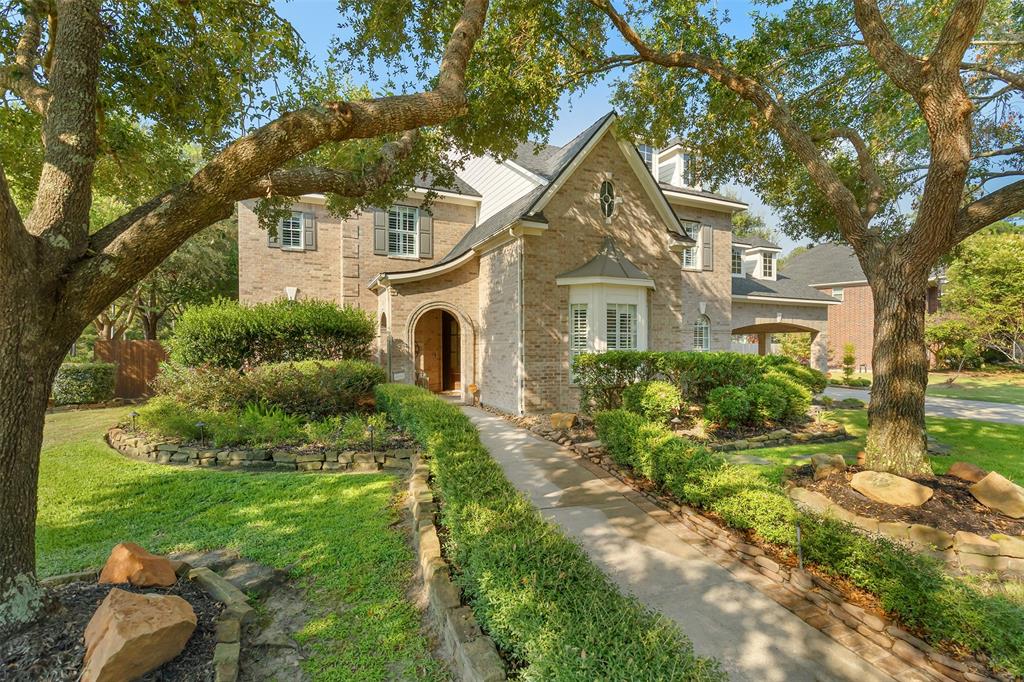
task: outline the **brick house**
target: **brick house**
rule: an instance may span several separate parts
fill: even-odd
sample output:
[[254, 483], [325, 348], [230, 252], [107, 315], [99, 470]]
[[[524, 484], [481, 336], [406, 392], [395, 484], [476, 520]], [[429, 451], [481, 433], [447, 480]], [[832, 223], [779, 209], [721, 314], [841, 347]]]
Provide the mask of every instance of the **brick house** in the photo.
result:
[[[848, 343], [853, 344], [856, 358], [855, 366], [858, 371], [870, 370], [872, 361], [874, 310], [872, 292], [858, 260], [851, 247], [844, 244], [825, 243], [811, 246], [805, 251], [790, 258], [783, 269], [785, 275], [802, 282], [835, 299], [839, 303], [828, 308], [828, 335], [831, 351], [830, 364], [835, 367], [841, 366], [844, 346]], [[932, 313], [938, 309], [942, 273], [935, 273], [929, 281], [925, 312]]]
[[[401, 205], [367, 211], [344, 220], [329, 215], [320, 196], [303, 196], [272, 239], [259, 226], [250, 201], [239, 204], [239, 297], [246, 302], [309, 297], [358, 306], [372, 313], [379, 324], [377, 357], [394, 381], [413, 382], [469, 400], [474, 389], [481, 402], [514, 414], [573, 409], [579, 400], [569, 367], [573, 353], [611, 349], [729, 350], [734, 334], [756, 335], [764, 353], [770, 333], [803, 330], [813, 335], [814, 362], [824, 367], [830, 296], [777, 272], [778, 246], [763, 241], [731, 239], [731, 215], [747, 207], [740, 201], [701, 189], [693, 176], [690, 154], [677, 142], [658, 150], [635, 146], [619, 135], [614, 114], [605, 115], [564, 146], [524, 144], [512, 159], [500, 162], [488, 156], [469, 159], [455, 187], [436, 188], [425, 177]], [[429, 210], [420, 207], [427, 190], [438, 192]]]

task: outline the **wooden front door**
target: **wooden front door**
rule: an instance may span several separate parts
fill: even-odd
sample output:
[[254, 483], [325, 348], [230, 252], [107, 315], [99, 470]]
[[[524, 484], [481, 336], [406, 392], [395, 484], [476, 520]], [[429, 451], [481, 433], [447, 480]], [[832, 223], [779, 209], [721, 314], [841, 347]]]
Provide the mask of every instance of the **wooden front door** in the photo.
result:
[[461, 389], [461, 355], [460, 328], [457, 319], [451, 314], [446, 311], [442, 311], [442, 335], [442, 390], [446, 391]]

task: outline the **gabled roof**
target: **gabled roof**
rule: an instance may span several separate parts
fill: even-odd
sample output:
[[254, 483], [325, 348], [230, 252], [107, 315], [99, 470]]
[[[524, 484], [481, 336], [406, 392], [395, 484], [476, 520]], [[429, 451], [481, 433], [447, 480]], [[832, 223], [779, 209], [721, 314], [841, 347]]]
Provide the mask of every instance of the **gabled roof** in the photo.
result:
[[607, 121], [615, 116], [614, 110], [603, 116], [567, 143], [561, 147], [533, 142], [528, 142], [518, 145], [514, 156], [511, 161], [550, 181], [555, 179], [572, 161], [575, 157], [587, 144], [598, 130], [602, 128]]
[[442, 183], [435, 178], [432, 173], [427, 172], [420, 175], [415, 178], [414, 185], [416, 188], [443, 192], [449, 192], [466, 196], [479, 198], [482, 196], [479, 192], [464, 181], [456, 176], [453, 183]]
[[596, 255], [583, 265], [573, 270], [558, 275], [556, 281], [560, 284], [567, 280], [621, 280], [639, 284], [653, 286], [653, 279], [641, 270], [627, 259], [612, 237], [606, 236], [602, 246]]
[[664, 192], [682, 194], [724, 202], [743, 208], [749, 207], [747, 203], [735, 198], [712, 192], [694, 189], [695, 188], [682, 187], [659, 181], [658, 185]]
[[751, 298], [780, 299], [791, 299], [795, 302], [807, 301], [821, 304], [838, 303], [837, 300], [808, 285], [803, 281], [794, 279], [780, 273], [777, 280], [767, 280], [754, 278], [749, 276], [732, 278], [732, 295]]
[[753, 248], [759, 248], [780, 249], [779, 245], [761, 237], [750, 235], [752, 236], [735, 236], [734, 234], [732, 241], [733, 245], [741, 245]]
[[529, 192], [480, 223], [471, 228], [439, 262], [442, 264], [455, 260], [480, 243], [521, 219], [525, 218], [540, 222], [547, 222], [542, 214], [534, 215], [529, 213], [529, 207], [534, 205], [547, 188], [545, 184]]
[[806, 251], [796, 254], [789, 258], [782, 269], [786, 275], [810, 285], [866, 282], [866, 278], [858, 260], [851, 247], [843, 244], [826, 243], [811, 246]]

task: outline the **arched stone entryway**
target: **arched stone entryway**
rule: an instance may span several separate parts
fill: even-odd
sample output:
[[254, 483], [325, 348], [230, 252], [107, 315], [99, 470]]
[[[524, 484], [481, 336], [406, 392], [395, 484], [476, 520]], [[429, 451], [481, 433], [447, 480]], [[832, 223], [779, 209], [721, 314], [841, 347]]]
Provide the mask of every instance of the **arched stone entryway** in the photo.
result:
[[425, 305], [410, 317], [408, 338], [412, 340], [412, 356], [414, 371], [412, 381], [434, 392], [453, 394], [466, 401], [469, 397], [468, 387], [474, 383], [474, 329], [470, 320], [460, 311], [450, 304], [438, 303]]

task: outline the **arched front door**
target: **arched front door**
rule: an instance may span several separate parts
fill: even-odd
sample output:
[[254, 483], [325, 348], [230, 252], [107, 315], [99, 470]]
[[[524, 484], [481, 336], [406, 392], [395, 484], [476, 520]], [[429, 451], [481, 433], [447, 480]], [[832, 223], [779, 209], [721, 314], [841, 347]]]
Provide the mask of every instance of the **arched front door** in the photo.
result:
[[442, 309], [432, 309], [422, 314], [416, 323], [414, 332], [416, 379], [416, 383], [436, 392], [449, 391], [460, 391], [462, 387], [462, 330], [458, 318], [449, 311]]

